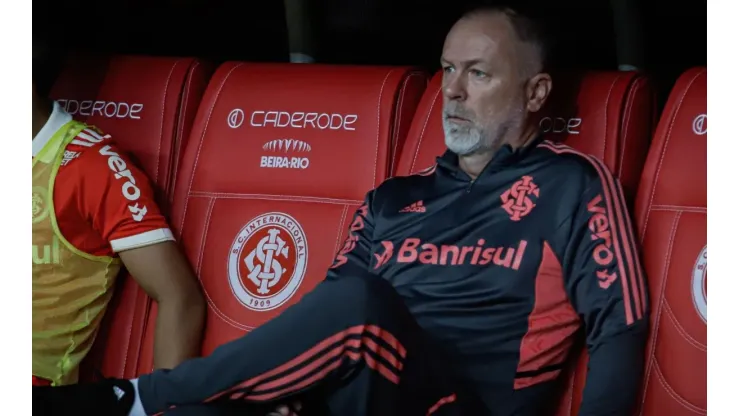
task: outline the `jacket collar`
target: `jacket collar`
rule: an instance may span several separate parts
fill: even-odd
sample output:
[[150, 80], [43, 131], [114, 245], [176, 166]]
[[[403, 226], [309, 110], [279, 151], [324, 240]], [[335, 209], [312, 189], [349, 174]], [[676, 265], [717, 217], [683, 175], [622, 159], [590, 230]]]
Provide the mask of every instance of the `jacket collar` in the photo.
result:
[[[511, 145], [507, 144], [498, 149], [491, 160], [482, 171], [479, 177], [483, 177], [496, 171], [503, 167], [514, 165], [528, 155], [531, 150], [537, 147], [544, 139], [543, 135], [539, 134], [538, 136], [525, 146], [514, 149]], [[459, 168], [459, 162], [458, 155], [447, 149], [445, 153], [437, 158], [437, 165], [459, 178], [463, 179], [470, 180], [469, 176]]]
[[54, 102], [52, 113], [46, 123], [33, 139], [32, 142], [32, 157], [36, 157], [38, 154], [54, 135], [60, 129], [72, 119], [72, 118], [61, 106], [58, 102]]

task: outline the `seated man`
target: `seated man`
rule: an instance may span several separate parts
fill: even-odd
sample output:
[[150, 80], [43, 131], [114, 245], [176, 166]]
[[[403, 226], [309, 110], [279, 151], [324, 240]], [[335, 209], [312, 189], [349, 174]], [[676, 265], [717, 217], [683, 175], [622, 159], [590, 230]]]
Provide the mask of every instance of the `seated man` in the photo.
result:
[[[485, 8], [468, 13], [451, 28], [442, 51], [444, 107], [442, 117], [448, 151], [429, 169], [413, 176], [392, 178], [370, 192], [356, 214], [348, 239], [324, 281], [295, 305], [246, 336], [218, 348], [209, 356], [188, 361], [170, 371], [156, 371], [132, 381], [110, 380], [95, 385], [34, 391], [34, 400], [79, 414], [151, 415], [156, 414], [220, 414], [242, 407], [241, 414], [260, 414], [244, 410], [297, 399], [304, 405], [301, 414], [367, 415], [495, 415], [538, 416], [552, 413], [556, 383], [579, 327], [584, 326], [591, 360], [580, 415], [629, 415], [641, 377], [648, 308], [631, 284], [644, 285], [620, 186], [603, 165], [566, 147], [542, 140], [535, 115], [549, 96], [552, 80], [545, 70], [544, 38], [534, 21], [509, 9]], [[424, 204], [424, 212], [403, 213], [411, 203]]]
[[[109, 136], [71, 118], [59, 104], [50, 102], [37, 92], [37, 79], [33, 79], [33, 122], [32, 286], [33, 300], [32, 337], [33, 385], [65, 385], [77, 382], [80, 363], [89, 352], [112, 294], [116, 277], [122, 264], [159, 306], [156, 326], [154, 365], [158, 368], [171, 368], [189, 358], [199, 355], [205, 311], [205, 303], [194, 274], [175, 242], [167, 223], [156, 205], [148, 179], [115, 144]], [[46, 63], [38, 45], [34, 45], [34, 65], [39, 72]]]

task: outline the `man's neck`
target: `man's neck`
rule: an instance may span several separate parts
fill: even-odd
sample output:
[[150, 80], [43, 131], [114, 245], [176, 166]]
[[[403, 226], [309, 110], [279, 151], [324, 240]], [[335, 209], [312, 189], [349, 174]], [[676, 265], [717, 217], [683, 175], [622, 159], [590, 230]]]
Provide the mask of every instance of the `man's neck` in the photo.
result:
[[515, 150], [521, 147], [524, 147], [530, 143], [539, 135], [539, 129], [535, 126], [528, 126], [511, 138], [505, 138], [495, 148], [472, 154], [463, 156], [459, 156], [458, 160], [459, 168], [469, 175], [473, 181], [477, 179], [492, 159], [498, 150], [503, 146], [508, 144]]
[[32, 103], [32, 140], [40, 132], [51, 116], [53, 109], [53, 104], [47, 100], [36, 97], [34, 97]]

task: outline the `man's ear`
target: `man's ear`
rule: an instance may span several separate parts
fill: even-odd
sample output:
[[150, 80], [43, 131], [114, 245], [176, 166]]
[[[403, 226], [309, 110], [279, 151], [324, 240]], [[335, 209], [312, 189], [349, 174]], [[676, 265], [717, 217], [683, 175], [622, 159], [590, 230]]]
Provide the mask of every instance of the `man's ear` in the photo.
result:
[[552, 87], [552, 81], [551, 76], [547, 73], [539, 73], [528, 80], [526, 87], [527, 108], [530, 113], [534, 113], [540, 110], [544, 105], [550, 94]]

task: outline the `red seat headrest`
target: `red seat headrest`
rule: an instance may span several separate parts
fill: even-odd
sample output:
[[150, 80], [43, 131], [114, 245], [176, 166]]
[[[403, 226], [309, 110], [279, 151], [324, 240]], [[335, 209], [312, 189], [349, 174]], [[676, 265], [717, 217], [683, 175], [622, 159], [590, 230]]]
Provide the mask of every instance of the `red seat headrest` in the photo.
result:
[[188, 135], [197, 104], [211, 74], [211, 67], [193, 58], [181, 58], [134, 56], [99, 57], [78, 55], [71, 58], [56, 82], [51, 92], [51, 98], [57, 100], [74, 118], [95, 126], [112, 135], [117, 144], [132, 154], [154, 183], [162, 187], [168, 186], [183, 138]]
[[581, 152], [593, 155], [601, 159], [620, 180], [624, 188], [626, 199], [631, 203], [636, 193], [642, 168], [652, 136], [656, 118], [654, 90], [647, 77], [637, 72], [603, 71], [591, 71], [581, 73], [553, 74], [553, 89], [546, 105], [541, 111], [540, 126], [549, 140], [565, 143]]
[[[396, 108], [397, 87], [409, 69], [403, 68], [357, 67], [352, 68], [312, 65], [258, 64], [227, 63], [219, 69], [211, 86], [212, 91], [204, 100], [197, 124], [196, 134], [202, 135], [196, 163], [197, 174], [192, 185], [192, 190], [222, 193], [241, 193], [362, 200], [364, 193], [386, 179], [394, 112], [380, 110]], [[352, 175], [342, 174], [351, 171]]]
[[652, 150], [646, 164], [642, 184], [646, 187], [653, 187], [652, 193], [638, 204], [638, 223], [644, 223], [643, 218], [650, 206], [696, 207], [707, 208], [707, 73], [706, 68], [695, 68], [685, 73], [677, 82], [672, 95], [666, 105], [661, 123], [656, 132], [655, 146], [661, 151]]

